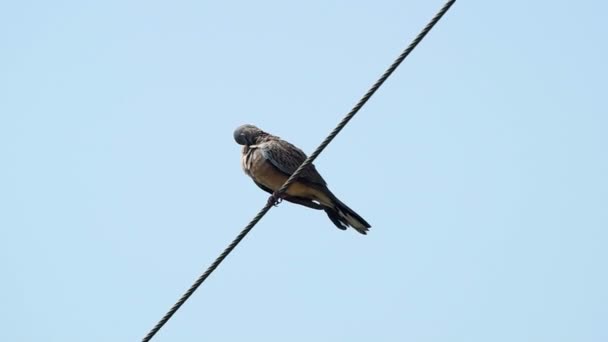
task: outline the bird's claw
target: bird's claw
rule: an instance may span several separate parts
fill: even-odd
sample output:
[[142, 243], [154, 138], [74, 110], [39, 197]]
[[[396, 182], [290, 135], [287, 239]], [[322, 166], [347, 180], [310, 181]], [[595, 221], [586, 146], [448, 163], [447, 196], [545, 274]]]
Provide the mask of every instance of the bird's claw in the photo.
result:
[[268, 204], [269, 204], [276, 207], [283, 201], [283, 198], [280, 196], [276, 194], [276, 192], [275, 191], [268, 199]]

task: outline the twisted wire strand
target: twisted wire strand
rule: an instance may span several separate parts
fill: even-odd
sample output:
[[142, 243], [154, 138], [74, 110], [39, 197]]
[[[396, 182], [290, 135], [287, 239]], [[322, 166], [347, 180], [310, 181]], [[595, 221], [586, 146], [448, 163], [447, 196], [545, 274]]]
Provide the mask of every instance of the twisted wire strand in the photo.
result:
[[281, 196], [298, 177], [304, 168], [311, 164], [367, 102], [374, 94], [424, 38], [428, 33], [450, 8], [454, 4], [456, 0], [448, 0], [443, 6], [415, 38], [390, 66], [351, 110], [339, 123], [317, 148], [296, 170], [287, 180], [280, 189], [275, 192], [263, 208], [258, 213], [194, 283], [181, 297], [141, 341], [144, 342], [149, 342], [152, 338], [168, 321], [190, 297], [209, 276], [244, 238], [272, 207], [277, 198]]

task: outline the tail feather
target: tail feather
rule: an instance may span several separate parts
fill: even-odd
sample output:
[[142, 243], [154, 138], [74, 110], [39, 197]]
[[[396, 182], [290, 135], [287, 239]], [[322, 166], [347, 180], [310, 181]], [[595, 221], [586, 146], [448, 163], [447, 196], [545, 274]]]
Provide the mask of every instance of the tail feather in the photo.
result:
[[347, 229], [347, 226], [341, 222], [341, 219], [339, 213], [331, 208], [326, 208], [324, 209], [331, 221], [335, 224], [338, 229], [345, 230]]
[[340, 229], [344, 230], [349, 226], [355, 229], [360, 233], [365, 235], [372, 226], [359, 215], [342, 202], [336, 197], [332, 194], [333, 207], [327, 207], [324, 209], [331, 221]]

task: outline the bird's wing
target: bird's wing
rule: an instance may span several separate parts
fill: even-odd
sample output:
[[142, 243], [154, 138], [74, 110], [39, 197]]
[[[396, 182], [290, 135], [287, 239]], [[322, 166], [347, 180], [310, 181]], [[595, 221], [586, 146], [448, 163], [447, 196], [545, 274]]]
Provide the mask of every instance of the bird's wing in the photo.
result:
[[[258, 145], [258, 148], [264, 158], [281, 171], [288, 175], [292, 175], [300, 165], [304, 162], [307, 157], [304, 152], [295, 146], [281, 139], [273, 139], [264, 142]], [[326, 183], [313, 165], [310, 165], [303, 170], [298, 179], [322, 185], [326, 185]]]

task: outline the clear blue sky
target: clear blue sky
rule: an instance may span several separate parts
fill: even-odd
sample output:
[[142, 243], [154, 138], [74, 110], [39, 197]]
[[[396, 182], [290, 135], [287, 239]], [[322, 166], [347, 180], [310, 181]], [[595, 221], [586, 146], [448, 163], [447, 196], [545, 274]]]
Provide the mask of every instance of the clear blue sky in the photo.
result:
[[[315, 163], [335, 193], [373, 225], [369, 236], [336, 229], [323, 213], [286, 203], [272, 210], [156, 337], [157, 341], [608, 341], [608, 206], [607, 5], [600, 1], [459, 1], [395, 74]], [[139, 341], [263, 205], [268, 197], [243, 174], [231, 131], [240, 124], [253, 123], [311, 152], [441, 6], [442, 1], [318, 1], [303, 2], [101, 1], [5, 1], [0, 6], [0, 271], [0, 341]]]

